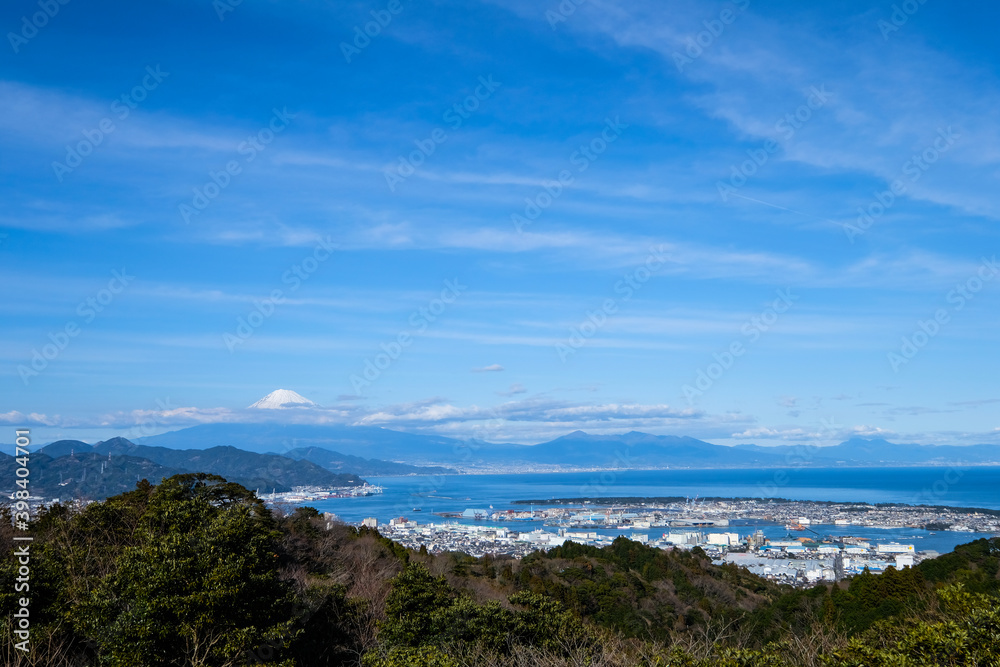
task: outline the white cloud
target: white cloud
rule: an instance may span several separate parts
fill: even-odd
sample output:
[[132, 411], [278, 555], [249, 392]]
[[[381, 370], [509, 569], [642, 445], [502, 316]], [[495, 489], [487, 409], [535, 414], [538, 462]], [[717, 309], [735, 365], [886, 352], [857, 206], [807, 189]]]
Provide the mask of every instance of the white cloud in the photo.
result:
[[747, 439], [760, 438], [770, 440], [808, 440], [825, 439], [829, 438], [829, 434], [824, 434], [817, 432], [810, 432], [801, 428], [783, 428], [757, 427], [748, 429], [738, 433], [733, 433], [731, 437], [735, 439]]
[[609, 404], [585, 404], [536, 398], [509, 402], [492, 407], [469, 406], [459, 407], [439, 399], [423, 402], [386, 406], [359, 419], [356, 423], [365, 425], [378, 424], [424, 426], [428, 424], [448, 424], [453, 426], [458, 423], [494, 421], [531, 423], [544, 428], [559, 427], [571, 430], [588, 426], [615, 424], [617, 428], [627, 428], [656, 424], [677, 424], [702, 419], [705, 415], [701, 411], [690, 408], [677, 409], [667, 405]]
[[[120, 435], [130, 439], [202, 424], [271, 423], [378, 426], [410, 432], [444, 435], [461, 439], [474, 438], [496, 442], [539, 442], [579, 430], [597, 434], [615, 434], [635, 430], [658, 434], [684, 435], [722, 444], [735, 444], [753, 441], [759, 444], [800, 443], [835, 444], [853, 437], [883, 438], [896, 442], [914, 442], [926, 444], [972, 444], [1000, 442], [1000, 427], [977, 433], [962, 432], [900, 433], [871, 424], [840, 427], [761, 426], [752, 416], [739, 413], [713, 414], [691, 408], [678, 408], [665, 404], [571, 402], [539, 397], [508, 401], [492, 406], [458, 405], [440, 397], [378, 407], [367, 406], [357, 397], [344, 397], [352, 402], [331, 407], [319, 406], [269, 412], [219, 407], [211, 408], [167, 406], [163, 409], [112, 412], [92, 421], [16, 411], [0, 413], [0, 423], [104, 431], [104, 438]], [[514, 384], [506, 395], [522, 393], [523, 387]]]
[[34, 426], [38, 425], [47, 426], [54, 426], [61, 425], [65, 422], [58, 415], [50, 416], [45, 414], [32, 412], [27, 414], [17, 411], [10, 411], [5, 413], [0, 413], [0, 423], [11, 424], [17, 426]]
[[233, 423], [255, 423], [278, 422], [301, 424], [346, 424], [355, 419], [360, 411], [355, 407], [338, 407], [332, 408], [315, 406], [267, 411], [219, 407], [215, 408], [203, 408], [187, 406], [155, 410], [145, 409], [110, 413], [99, 418], [96, 423], [85, 425], [142, 431], [141, 435], [176, 427], [180, 428], [202, 424]]
[[520, 394], [523, 394], [527, 392], [526, 388], [522, 384], [518, 383], [515, 383], [510, 385], [509, 389], [506, 391], [501, 391], [495, 392], [499, 395], [509, 397]]
[[850, 428], [850, 433], [855, 436], [867, 437], [889, 438], [894, 437], [898, 434], [894, 431], [876, 426], [862, 425], [858, 425]]
[[472, 372], [480, 373], [483, 372], [501, 372], [505, 370], [503, 366], [499, 364], [493, 364], [484, 367], [472, 369]]
[[[870, 16], [859, 17], [851, 29], [824, 36], [805, 26], [790, 25], [787, 15], [774, 19], [751, 10], [742, 15], [692, 63], [684, 67], [682, 74], [698, 82], [703, 92], [690, 99], [708, 115], [728, 122], [742, 139], [774, 139], [777, 121], [803, 103], [811, 87], [827, 86], [832, 98], [786, 141], [774, 162], [794, 162], [833, 172], [858, 172], [874, 176], [887, 184], [900, 176], [905, 162], [934, 142], [939, 130], [954, 127], [962, 136], [920, 180], [908, 183], [905, 197], [953, 207], [975, 215], [1000, 216], [1000, 205], [989, 196], [1000, 156], [1000, 135], [993, 120], [1000, 98], [995, 82], [984, 81], [978, 69], [917, 39], [882, 40]], [[664, 69], [675, 73], [674, 53], [683, 51], [686, 40], [701, 29], [700, 20], [713, 18], [711, 9], [699, 3], [682, 3], [665, 12], [655, 2], [592, 2], [586, 10], [588, 20], [569, 20], [562, 29], [575, 32], [597, 51], [600, 41], [609, 37], [622, 47], [660, 53]], [[690, 35], [675, 27], [679, 25], [690, 26]]]
[[[239, 129], [228, 127], [204, 128], [184, 119], [159, 115], [155, 118], [140, 105], [123, 120], [111, 109], [111, 102], [70, 95], [58, 90], [11, 81], [0, 81], [0, 133], [8, 133], [24, 140], [49, 145], [65, 153], [65, 144], [78, 138], [82, 128], [96, 128], [102, 119], [109, 118], [115, 125], [114, 136], [116, 148], [102, 146], [101, 150], [144, 149], [175, 149], [180, 148], [222, 152], [234, 152], [241, 139]], [[252, 123], [246, 123], [247, 129], [256, 129]], [[170, 83], [167, 77], [163, 85]]]

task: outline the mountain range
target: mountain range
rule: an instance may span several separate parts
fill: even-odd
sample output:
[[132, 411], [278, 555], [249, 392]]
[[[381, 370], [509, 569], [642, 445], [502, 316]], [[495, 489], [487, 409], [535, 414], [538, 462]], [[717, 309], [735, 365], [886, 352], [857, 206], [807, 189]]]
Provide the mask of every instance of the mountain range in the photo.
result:
[[[138, 445], [119, 436], [93, 445], [77, 440], [62, 440], [51, 443], [30, 454], [32, 494], [50, 497], [101, 498], [131, 490], [142, 477], [156, 484], [163, 478], [187, 472], [205, 472], [219, 475], [251, 489], [289, 491], [296, 486], [338, 487], [363, 485], [366, 481], [353, 472], [334, 472], [307, 460], [244, 451], [233, 447], [223, 446], [194, 450], [184, 450]], [[4, 454], [0, 459], [0, 473], [13, 480], [16, 465], [13, 457]]]
[[[185, 471], [214, 473], [252, 489], [286, 491], [296, 486], [347, 486], [364, 484], [361, 477], [529, 470], [704, 468], [749, 468], [1000, 464], [1000, 445], [942, 446], [892, 443], [882, 439], [855, 438], [827, 447], [738, 445], [725, 447], [687, 436], [656, 435], [634, 431], [621, 434], [589, 434], [579, 430], [541, 444], [493, 443], [398, 431], [372, 426], [297, 424], [281, 416], [298, 416], [320, 407], [292, 390], [277, 389], [246, 408], [265, 417], [248, 423], [203, 424], [130, 441], [119, 436], [93, 445], [77, 440], [59, 440], [32, 453], [32, 484], [36, 492], [51, 497], [105, 497], [129, 490], [143, 477], [153, 482]], [[0, 474], [15, 480], [14, 458], [0, 454]]]
[[[344, 454], [313, 446], [287, 448], [286, 439], [270, 440], [270, 446], [258, 445], [255, 452], [229, 443], [253, 445], [251, 433], [259, 431], [257, 425], [228, 425], [222, 429], [197, 427], [167, 434], [162, 439], [175, 446], [148, 445], [148, 438], [139, 444], [118, 436], [92, 445], [79, 440], [58, 440], [31, 453], [31, 481], [34, 494], [49, 497], [101, 498], [131, 490], [139, 480], [145, 478], [154, 483], [166, 477], [187, 472], [205, 472], [219, 475], [249, 488], [264, 491], [288, 491], [297, 486], [335, 487], [365, 484], [361, 476], [389, 476], [457, 473], [455, 469], [440, 466], [426, 467]], [[0, 453], [0, 474], [6, 479], [16, 479], [14, 457]]]
[[844, 466], [982, 464], [1000, 463], [1000, 445], [947, 446], [891, 443], [883, 439], [855, 438], [833, 446], [817, 447], [800, 446], [718, 445], [691, 437], [630, 432], [612, 435], [589, 434], [579, 430], [537, 445], [467, 441], [435, 435], [415, 434], [368, 426], [275, 424], [206, 424], [139, 439], [140, 444], [170, 448], [197, 449], [226, 445], [261, 453], [269, 452], [312, 461], [328, 469], [356, 472], [360, 474], [404, 474], [433, 471], [402, 468], [395, 472], [361, 472], [367, 462], [379, 461], [379, 465], [439, 466], [466, 471], [509, 469], [521, 469], [532, 466], [575, 468], [702, 468], [826, 466]]
[[[577, 431], [538, 445], [498, 444], [400, 432], [376, 427], [256, 424], [216, 424], [196, 426], [132, 441], [118, 437], [91, 445], [78, 440], [59, 440], [31, 453], [32, 486], [41, 496], [102, 498], [129, 490], [143, 477], [156, 484], [160, 479], [184, 472], [205, 472], [217, 474], [252, 489], [286, 491], [296, 486], [347, 486], [364, 484], [361, 475], [402, 475], [537, 469], [824, 467], [852, 466], [983, 465], [1000, 463], [1000, 445], [942, 446], [891, 443], [883, 439], [855, 438], [830, 447], [736, 445], [721, 446], [690, 437], [654, 435], [635, 431], [617, 435], [599, 435]], [[15, 480], [15, 458], [5, 454], [0, 455], [0, 475]]]
[[967, 464], [972, 465], [1000, 463], [1000, 445], [981, 444], [964, 446], [944, 445], [929, 445], [893, 443], [883, 439], [853, 438], [834, 446], [810, 448], [799, 446], [782, 446], [764, 447], [756, 445], [737, 445], [740, 450], [778, 454], [794, 464], [805, 459], [826, 465], [883, 464], [930, 465]]
[[346, 455], [414, 464], [428, 463], [453, 465], [463, 449], [468, 447], [467, 443], [453, 438], [408, 433], [370, 426], [314, 425], [268, 423], [255, 423], [239, 424], [226, 423], [222, 424], [205, 424], [152, 436], [143, 437], [136, 440], [138, 444], [184, 449], [202, 449], [222, 445], [231, 445], [250, 452], [284, 454], [293, 450], [314, 447], [332, 450]]

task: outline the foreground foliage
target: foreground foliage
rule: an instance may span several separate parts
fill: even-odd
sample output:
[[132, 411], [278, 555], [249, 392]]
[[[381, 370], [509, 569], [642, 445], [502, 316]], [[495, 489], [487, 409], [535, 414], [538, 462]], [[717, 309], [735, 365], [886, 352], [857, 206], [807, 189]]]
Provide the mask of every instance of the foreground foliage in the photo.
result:
[[[77, 510], [59, 504], [47, 509], [32, 525], [30, 654], [13, 649], [14, 558], [0, 562], [3, 665], [88, 666], [322, 667], [339, 664], [372, 667], [559, 666], [563, 665], [681, 667], [986, 665], [1000, 667], [1000, 538], [977, 540], [916, 568], [857, 576], [848, 582], [803, 590], [775, 585], [732, 565], [714, 567], [701, 550], [665, 552], [623, 539], [604, 549], [570, 543], [520, 560], [410, 551], [370, 530], [328, 523], [311, 507], [275, 514], [243, 487], [212, 475], [185, 473], [153, 486], [143, 480], [135, 490]], [[13, 549], [9, 515], [0, 524], [0, 542]]]

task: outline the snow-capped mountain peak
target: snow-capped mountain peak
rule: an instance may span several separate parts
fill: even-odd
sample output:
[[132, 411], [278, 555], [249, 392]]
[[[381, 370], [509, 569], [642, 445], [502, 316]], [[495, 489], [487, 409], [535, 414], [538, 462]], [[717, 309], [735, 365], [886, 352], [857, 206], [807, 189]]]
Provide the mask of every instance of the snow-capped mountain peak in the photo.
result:
[[294, 391], [282, 389], [277, 389], [249, 406], [248, 409], [278, 409], [296, 407], [316, 406], [317, 405]]

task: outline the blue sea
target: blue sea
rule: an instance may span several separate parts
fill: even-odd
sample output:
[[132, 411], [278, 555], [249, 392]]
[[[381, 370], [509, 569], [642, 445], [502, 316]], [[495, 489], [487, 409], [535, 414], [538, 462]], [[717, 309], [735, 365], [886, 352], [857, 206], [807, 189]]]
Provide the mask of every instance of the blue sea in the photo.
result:
[[[1000, 466], [977, 467], [831, 468], [622, 471], [423, 476], [368, 478], [372, 484], [383, 486], [384, 494], [362, 498], [334, 499], [309, 503], [321, 511], [334, 513], [352, 524], [373, 516], [383, 522], [402, 515], [421, 523], [445, 521], [434, 512], [460, 512], [468, 508], [501, 510], [527, 507], [510, 503], [515, 500], [590, 497], [651, 497], [655, 496], [784, 498], [800, 500], [919, 504], [1000, 509]], [[934, 535], [922, 530], [813, 527], [825, 534], [852, 534], [877, 540], [913, 542], [918, 550], [932, 549], [943, 553], [985, 534], [940, 532]], [[778, 538], [785, 533], [781, 526], [764, 526], [764, 533]], [[751, 527], [732, 527], [741, 534], [752, 531]], [[526, 524], [521, 528], [541, 528], [541, 522]], [[658, 536], [662, 528], [643, 532]]]

